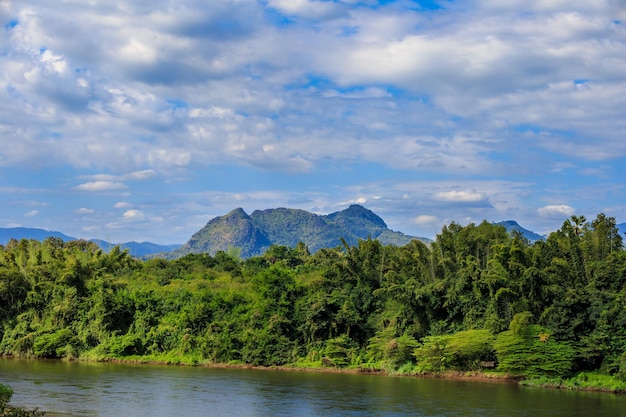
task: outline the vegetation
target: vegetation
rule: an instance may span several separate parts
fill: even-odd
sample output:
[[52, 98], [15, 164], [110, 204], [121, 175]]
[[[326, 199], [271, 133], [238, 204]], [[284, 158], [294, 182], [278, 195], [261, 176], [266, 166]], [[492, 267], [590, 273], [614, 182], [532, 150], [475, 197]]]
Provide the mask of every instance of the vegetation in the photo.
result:
[[613, 218], [600, 214], [590, 223], [583, 217], [572, 217], [544, 241], [530, 243], [519, 234], [509, 235], [504, 227], [485, 222], [463, 226], [451, 222], [430, 245], [414, 240], [403, 246], [384, 245], [372, 238], [311, 253], [303, 242], [294, 248], [273, 245], [263, 255], [240, 260], [238, 250], [191, 254], [175, 260], [154, 259], [140, 262], [116, 247], [107, 254], [91, 243], [82, 241], [64, 242], [59, 239], [11, 241], [0, 249], [0, 355], [22, 357], [104, 360], [111, 358], [172, 363], [235, 363], [271, 366], [277, 365], [377, 369], [414, 373], [453, 372], [480, 372], [484, 370], [519, 377], [535, 384], [623, 391], [626, 380], [626, 253]]
[[37, 410], [26, 410], [22, 408], [10, 406], [8, 404], [13, 394], [13, 392], [11, 388], [7, 386], [0, 384], [0, 417], [43, 417], [44, 413]]

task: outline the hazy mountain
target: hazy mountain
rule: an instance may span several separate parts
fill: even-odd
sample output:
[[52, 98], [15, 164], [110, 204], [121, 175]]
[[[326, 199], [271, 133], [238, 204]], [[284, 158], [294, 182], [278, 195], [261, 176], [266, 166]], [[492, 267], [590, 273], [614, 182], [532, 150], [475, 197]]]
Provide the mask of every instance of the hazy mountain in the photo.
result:
[[622, 237], [625, 244], [626, 246], [626, 221], [625, 223], [617, 224], [617, 228], [619, 229], [619, 232]]
[[521, 226], [515, 221], [511, 220], [499, 222], [498, 221], [497, 225], [501, 225], [505, 227], [508, 232], [510, 233], [514, 231], [521, 232], [522, 236], [529, 240], [530, 242], [534, 242], [540, 240], [545, 240], [546, 237], [526, 229]]
[[384, 244], [405, 245], [414, 239], [429, 240], [427, 239], [414, 237], [390, 230], [382, 219], [371, 211], [361, 206], [353, 205], [345, 210], [324, 216], [297, 209], [280, 208], [254, 211], [250, 216], [241, 208], [232, 211], [226, 215], [217, 217], [208, 222], [206, 226], [194, 234], [186, 244], [171, 254], [164, 254], [168, 257], [182, 256], [188, 253], [206, 252], [212, 254], [220, 250], [226, 251], [234, 247], [240, 248], [242, 258], [260, 255], [273, 244], [294, 247], [300, 242], [304, 242], [312, 253], [322, 248], [340, 246], [342, 237], [349, 244], [354, 245], [361, 239], [373, 238], [378, 239]]
[[179, 244], [164, 245], [147, 242], [129, 242], [116, 244], [97, 239], [91, 239], [90, 241], [98, 245], [103, 251], [108, 252], [115, 246], [120, 246], [121, 251], [127, 249], [129, 254], [134, 257], [140, 257], [152, 254], [164, 252], [169, 252], [177, 249], [182, 246]]
[[[36, 228], [31, 228], [17, 227], [15, 228], [0, 228], [0, 244], [6, 245], [10, 239], [14, 239], [18, 240], [25, 239], [30, 239], [42, 241], [49, 237], [61, 238], [65, 242], [79, 240], [74, 237], [66, 235], [60, 232], [47, 230]], [[181, 246], [180, 244], [166, 245], [161, 245], [149, 242], [129, 242], [116, 244], [97, 239], [92, 239], [91, 242], [93, 242], [106, 252], [116, 246], [120, 246], [121, 250], [128, 249], [131, 256], [139, 257], [156, 253], [171, 251]]]
[[50, 231], [38, 228], [14, 227], [16, 228], [0, 228], [0, 244], [5, 245], [12, 239], [20, 240], [23, 239], [30, 239], [42, 241], [49, 237], [54, 237], [59, 238], [66, 242], [77, 239], [75, 238], [56, 231]]

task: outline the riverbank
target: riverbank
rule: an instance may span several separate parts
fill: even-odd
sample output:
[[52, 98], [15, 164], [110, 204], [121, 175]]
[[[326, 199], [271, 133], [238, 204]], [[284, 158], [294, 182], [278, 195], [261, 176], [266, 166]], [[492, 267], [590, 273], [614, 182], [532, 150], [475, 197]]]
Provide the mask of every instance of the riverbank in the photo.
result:
[[[304, 372], [373, 375], [415, 378], [427, 378], [474, 381], [515, 384], [522, 382], [524, 378], [492, 370], [484, 371], [456, 371], [452, 370], [433, 373], [415, 372], [402, 372], [398, 370], [388, 370], [380, 368], [366, 368], [362, 367], [348, 368], [329, 367], [321, 365], [317, 366], [284, 365], [280, 366], [263, 366], [241, 363], [218, 363], [189, 360], [182, 358], [175, 360], [141, 356], [122, 358], [85, 358], [73, 359], [82, 362], [98, 362], [139, 365], [184, 366], [196, 366], [221, 369], [244, 369], [268, 371]], [[610, 392], [603, 389], [595, 389], [594, 391]], [[545, 388], [555, 388], [554, 386], [546, 385]]]
[[527, 387], [557, 389], [578, 391], [601, 392], [619, 394], [626, 394], [626, 381], [621, 381], [611, 376], [588, 372], [582, 372], [570, 378], [544, 378], [526, 379], [520, 376], [512, 375], [492, 370], [466, 371], [457, 371], [451, 370], [431, 373], [417, 372], [402, 372], [398, 370], [388, 370], [376, 368], [342, 368], [323, 366], [292, 366], [288, 365], [280, 366], [261, 366], [239, 363], [226, 363], [192, 362], [150, 359], [143, 357], [135, 357], [131, 358], [101, 358], [97, 360], [85, 359], [78, 359], [82, 361], [105, 362], [127, 364], [142, 364], [176, 366], [199, 366], [212, 368], [235, 369], [246, 369], [268, 371], [306, 372], [357, 374], [404, 377], [445, 379], [515, 384], [519, 384]]
[[365, 368], [361, 367], [347, 368], [330, 367], [321, 365], [317, 366], [305, 365], [262, 366], [235, 362], [229, 363], [217, 363], [200, 361], [194, 358], [178, 357], [176, 359], [139, 356], [121, 358], [101, 357], [86, 357], [60, 360], [62, 361], [93, 363], [110, 363], [136, 365], [185, 366], [195, 366], [222, 369], [245, 369], [267, 371], [304, 372], [353, 374], [389, 376], [413, 378], [427, 378], [515, 384], [519, 384], [527, 387], [622, 394], [626, 394], [626, 381], [621, 381], [611, 376], [589, 372], [582, 372], [570, 378], [541, 378], [529, 379], [492, 370], [462, 371], [456, 371], [452, 370], [428, 373], [420, 372], [403, 372], [399, 370], [389, 370], [378, 368]]

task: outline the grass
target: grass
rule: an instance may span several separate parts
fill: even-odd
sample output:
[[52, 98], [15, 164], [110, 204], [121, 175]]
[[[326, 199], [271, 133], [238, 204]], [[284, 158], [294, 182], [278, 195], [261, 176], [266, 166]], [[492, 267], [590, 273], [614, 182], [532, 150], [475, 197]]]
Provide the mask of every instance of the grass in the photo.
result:
[[547, 387], [574, 390], [581, 390], [598, 391], [618, 393], [626, 393], [626, 381], [623, 381], [613, 376], [594, 372], [582, 372], [570, 378], [547, 378], [547, 377], [527, 379], [520, 382], [521, 385], [536, 387]]

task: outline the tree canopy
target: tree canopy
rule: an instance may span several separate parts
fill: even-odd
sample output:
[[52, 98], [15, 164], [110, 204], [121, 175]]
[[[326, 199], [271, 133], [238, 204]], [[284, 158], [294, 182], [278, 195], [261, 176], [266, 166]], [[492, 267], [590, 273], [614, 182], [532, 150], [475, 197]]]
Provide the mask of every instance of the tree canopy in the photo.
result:
[[597, 371], [626, 381], [626, 253], [614, 219], [601, 213], [592, 221], [574, 215], [544, 241], [530, 243], [518, 234], [509, 235], [503, 227], [486, 222], [464, 226], [454, 223], [445, 226], [432, 244], [415, 240], [404, 246], [384, 245], [372, 238], [310, 253], [302, 242], [295, 247], [273, 246], [263, 255], [240, 261], [235, 253], [191, 254], [177, 260], [154, 259], [140, 262], [118, 248], [105, 253], [89, 242], [56, 239], [11, 241], [0, 249], [0, 354], [18, 357], [85, 359], [128, 358], [190, 363], [214, 362], [277, 365], [383, 368], [390, 370], [408, 366], [415, 371], [476, 370], [491, 362], [501, 371], [524, 377], [567, 377], [582, 372]]

